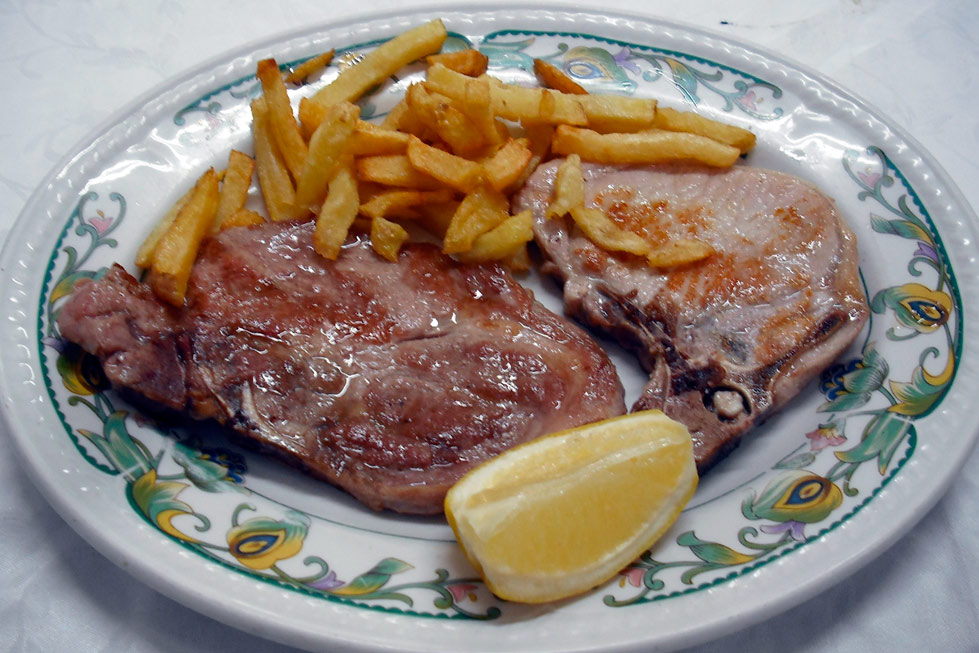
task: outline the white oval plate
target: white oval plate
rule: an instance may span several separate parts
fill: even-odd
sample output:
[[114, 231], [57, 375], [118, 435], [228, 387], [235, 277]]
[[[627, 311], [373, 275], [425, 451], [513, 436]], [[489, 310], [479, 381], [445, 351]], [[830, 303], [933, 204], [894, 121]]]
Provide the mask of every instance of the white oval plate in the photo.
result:
[[[50, 502], [94, 546], [142, 580], [189, 606], [248, 631], [299, 646], [413, 650], [563, 650], [685, 647], [775, 615], [848, 575], [913, 525], [945, 490], [979, 433], [977, 413], [966, 408], [977, 394], [976, 356], [962, 345], [976, 340], [977, 265], [969, 250], [976, 239], [976, 217], [938, 165], [912, 140], [849, 93], [775, 56], [691, 28], [645, 19], [556, 10], [506, 8], [476, 13], [446, 10], [328, 25], [244, 49], [204, 65], [139, 100], [58, 167], [30, 199], [3, 252], [2, 388], [6, 418], [29, 471]], [[471, 45], [490, 55], [493, 73], [511, 81], [530, 81], [533, 57], [548, 58], [593, 90], [656, 96], [665, 105], [696, 109], [754, 130], [759, 144], [744, 164], [776, 168], [812, 180], [834, 198], [860, 240], [862, 273], [873, 309], [871, 324], [851, 351], [704, 479], [692, 503], [665, 538], [615, 579], [577, 599], [545, 606], [506, 605], [489, 594], [460, 554], [444, 521], [371, 513], [339, 491], [236, 448], [204, 426], [155, 424], [98, 383], [98, 375], [65, 348], [51, 319], [74, 281], [117, 261], [128, 263], [156, 217], [208, 166], [222, 167], [229, 148], [250, 149], [248, 100], [255, 95], [254, 62], [270, 55], [287, 64], [336, 46], [340, 66], [368, 46], [438, 15], [453, 34], [447, 47]], [[383, 85], [362, 103], [365, 114], [382, 115], [420, 73], [413, 69]], [[632, 361], [611, 347], [631, 400], [644, 379]], [[559, 310], [553, 287], [531, 280], [539, 297]], [[307, 94], [337, 73], [334, 65], [321, 80], [295, 93]]]

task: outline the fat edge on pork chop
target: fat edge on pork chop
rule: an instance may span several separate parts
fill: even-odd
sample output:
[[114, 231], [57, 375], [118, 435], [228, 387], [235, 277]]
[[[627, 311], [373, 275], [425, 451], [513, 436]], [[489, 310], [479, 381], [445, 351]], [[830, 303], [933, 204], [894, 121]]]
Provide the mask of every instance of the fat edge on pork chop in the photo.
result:
[[560, 159], [539, 167], [516, 198], [514, 210], [533, 209], [535, 238], [546, 261], [543, 270], [562, 282], [566, 311], [580, 321], [622, 343], [636, 354], [650, 376], [632, 410], [659, 408], [691, 429], [699, 472], [703, 472], [736, 446], [743, 434], [787, 402], [854, 341], [870, 314], [859, 277], [856, 239], [837, 212], [834, 202], [808, 182], [784, 173], [739, 165], [725, 169], [675, 164], [639, 167], [583, 165], [587, 205], [601, 208], [622, 228], [640, 235], [656, 246], [679, 238], [696, 238], [710, 245], [715, 253], [701, 261], [671, 268], [654, 269], [639, 257], [602, 251], [571, 224], [570, 218], [548, 219], [544, 214], [553, 192], [554, 178]]
[[254, 227], [229, 229], [204, 242], [190, 280], [185, 307], [178, 310], [160, 302], [149, 288], [115, 265], [99, 282], [81, 281], [58, 313], [60, 335], [98, 357], [111, 384], [154, 404], [199, 419], [214, 419], [247, 440], [344, 489], [371, 508], [423, 514], [441, 513], [445, 492], [468, 469], [510, 447], [541, 435], [623, 413], [622, 385], [608, 357], [582, 329], [543, 307], [499, 265], [461, 265], [430, 245], [408, 244], [395, 264], [376, 256], [367, 240], [353, 237], [335, 262], [320, 258], [311, 247], [312, 223], [270, 223]]

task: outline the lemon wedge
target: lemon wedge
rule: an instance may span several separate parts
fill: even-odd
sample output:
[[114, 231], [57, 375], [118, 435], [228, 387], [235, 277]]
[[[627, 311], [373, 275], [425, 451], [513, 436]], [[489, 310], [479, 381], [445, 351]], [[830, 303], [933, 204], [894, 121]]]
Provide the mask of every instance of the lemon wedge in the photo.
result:
[[648, 548], [672, 525], [696, 488], [698, 480], [690, 435], [685, 426], [656, 411], [643, 411], [548, 435], [510, 450], [470, 471], [452, 487], [445, 498], [445, 513], [461, 547], [493, 593], [502, 599], [537, 604], [568, 597], [585, 591], [609, 579]]

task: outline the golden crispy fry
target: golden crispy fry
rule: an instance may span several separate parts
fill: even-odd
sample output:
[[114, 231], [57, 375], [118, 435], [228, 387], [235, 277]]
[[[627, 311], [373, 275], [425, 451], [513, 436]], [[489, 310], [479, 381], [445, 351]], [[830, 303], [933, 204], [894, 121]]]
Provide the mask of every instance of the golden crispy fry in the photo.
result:
[[349, 156], [336, 170], [329, 182], [329, 190], [318, 215], [313, 236], [313, 243], [315, 251], [326, 259], [335, 260], [351, 226], [358, 214], [359, 198], [356, 176]]
[[279, 67], [274, 59], [265, 59], [258, 62], [257, 74], [262, 86], [272, 132], [280, 151], [293, 178], [298, 179], [303, 167], [307, 152], [307, 147], [295, 118], [284, 82]]
[[653, 99], [615, 95], [589, 95], [578, 98], [588, 118], [588, 128], [602, 133], [617, 132], [633, 132], [652, 128], [656, 119], [657, 101]]
[[535, 124], [533, 125], [528, 125], [525, 130], [525, 137], [529, 143], [529, 148], [532, 154], [532, 158], [522, 174], [512, 186], [520, 188], [527, 180], [543, 159], [547, 156], [550, 151], [554, 132], [554, 126], [543, 124]]
[[330, 50], [305, 61], [290, 70], [292, 71], [284, 78], [285, 83], [298, 84], [303, 83], [307, 78], [324, 69], [330, 64], [335, 54], [335, 49]]
[[671, 241], [664, 245], [653, 249], [646, 255], [648, 264], [654, 267], [666, 267], [686, 264], [698, 261], [708, 257], [716, 251], [710, 245], [699, 240], [691, 239], [681, 239], [679, 240]]
[[560, 218], [569, 213], [576, 207], [584, 207], [585, 201], [585, 188], [580, 159], [577, 154], [570, 154], [557, 169], [554, 186], [554, 197], [546, 211], [546, 217], [551, 218]]
[[453, 196], [452, 191], [448, 189], [441, 189], [432, 191], [402, 190], [384, 191], [373, 196], [361, 204], [359, 210], [360, 214], [373, 218], [390, 217], [413, 217], [418, 214], [413, 211], [406, 212], [405, 209], [412, 209], [430, 203], [443, 203], [451, 201]]
[[406, 98], [402, 98], [385, 116], [380, 125], [383, 129], [395, 131], [399, 130], [402, 117], [410, 111]]
[[426, 144], [414, 137], [409, 143], [407, 149], [407, 157], [414, 168], [461, 192], [470, 192], [480, 180], [482, 173], [482, 166], [476, 162], [465, 159]]
[[326, 116], [311, 138], [305, 164], [297, 180], [296, 205], [305, 208], [319, 206], [325, 196], [328, 182], [336, 170], [345, 151], [345, 147], [358, 122], [359, 107], [347, 102], [340, 102], [329, 107]]
[[277, 221], [293, 219], [302, 215], [296, 208], [294, 188], [285, 164], [272, 135], [267, 108], [263, 98], [258, 98], [251, 103], [253, 119], [252, 130], [253, 134], [256, 166], [258, 173], [259, 183], [271, 221]]
[[437, 63], [427, 68], [425, 85], [428, 89], [459, 101], [463, 101], [471, 84], [475, 87], [485, 87], [488, 94], [489, 90], [489, 77], [483, 76], [475, 79], [452, 70]]
[[451, 100], [445, 96], [430, 92], [421, 84], [412, 84], [406, 93], [405, 99], [414, 116], [450, 147], [453, 152], [465, 157], [474, 156], [485, 148], [486, 143], [472, 121], [463, 113], [451, 104]]
[[141, 268], [148, 268], [152, 263], [155, 250], [160, 240], [173, 223], [180, 211], [194, 193], [195, 187], [193, 187], [180, 198], [175, 203], [161, 219], [156, 224], [151, 232], [143, 242], [140, 247], [135, 258], [135, 264]]
[[621, 229], [600, 209], [578, 206], [571, 208], [570, 213], [575, 223], [591, 241], [603, 249], [613, 251], [622, 251], [642, 256], [646, 255], [650, 249], [648, 242], [637, 234]]
[[407, 155], [379, 155], [360, 158], [356, 160], [356, 171], [358, 179], [367, 182], [374, 182], [385, 185], [426, 190], [439, 189], [442, 185], [439, 181], [427, 174], [416, 169], [412, 164]]
[[716, 167], [726, 167], [735, 163], [741, 152], [736, 148], [696, 134], [658, 130], [650, 130], [633, 133], [621, 133], [601, 134], [589, 129], [561, 125], [557, 129], [551, 146], [555, 153], [566, 155], [576, 153], [584, 160], [602, 163], [625, 164], [651, 164], [674, 161], [693, 161]]
[[541, 59], [534, 59], [534, 70], [537, 76], [543, 83], [547, 87], [561, 92], [576, 95], [585, 95], [589, 93], [581, 86], [575, 82], [561, 70], [552, 64]]
[[429, 66], [440, 64], [451, 70], [470, 77], [477, 77], [485, 73], [488, 65], [488, 57], [477, 50], [470, 49], [453, 52], [436, 54], [426, 57], [426, 61]]
[[298, 111], [299, 122], [303, 136], [308, 140], [325, 117], [328, 105], [322, 105], [314, 103], [307, 96], [300, 99]]
[[416, 220], [420, 225], [430, 233], [440, 239], [444, 238], [452, 219], [460, 204], [460, 201], [447, 201], [449, 202], [428, 203], [419, 207], [419, 216]]
[[264, 223], [266, 218], [251, 209], [241, 208], [225, 219], [220, 226], [220, 231], [232, 227], [237, 227], [250, 226]]
[[483, 262], [497, 260], [505, 260], [517, 254], [520, 249], [525, 247], [526, 243], [533, 239], [533, 233], [532, 226], [533, 222], [532, 211], [527, 209], [514, 216], [509, 217], [497, 226], [476, 238], [469, 250], [459, 254], [460, 259], [467, 262]]
[[464, 100], [467, 94], [469, 85], [482, 80], [488, 81], [492, 109], [495, 115], [507, 120], [520, 121], [526, 124], [536, 123], [582, 125], [587, 125], [587, 116], [576, 96], [539, 88], [527, 88], [501, 84], [492, 79], [484, 76], [476, 80], [452, 71], [442, 65], [434, 65], [427, 70], [426, 84], [428, 88], [458, 101]]
[[492, 187], [499, 191], [505, 191], [515, 186], [518, 180], [522, 177], [533, 157], [533, 153], [529, 148], [529, 139], [510, 139], [490, 157], [483, 162], [483, 166], [485, 177]]
[[228, 219], [244, 206], [251, 183], [255, 165], [254, 160], [249, 156], [236, 150], [232, 150], [229, 156], [229, 162], [222, 179], [220, 190], [218, 208], [211, 229], [212, 233], [218, 231]]
[[533, 123], [537, 122], [549, 124], [582, 125], [587, 124], [587, 117], [582, 106], [574, 96], [547, 89], [537, 89], [512, 86], [498, 86], [491, 84], [490, 89], [494, 112], [504, 119], [526, 123]]
[[217, 211], [219, 192], [217, 175], [212, 168], [203, 174], [197, 182], [189, 199], [179, 212], [173, 223], [160, 240], [154, 253], [149, 278], [149, 283], [158, 297], [175, 306], [182, 306], [189, 277], [201, 242], [209, 231]]
[[482, 183], [462, 200], [447, 229], [443, 242], [443, 252], [449, 254], [459, 253], [469, 250], [476, 238], [499, 225], [508, 218], [508, 201], [505, 195]]
[[755, 135], [750, 131], [731, 125], [713, 120], [692, 112], [684, 112], [669, 108], [661, 108], [657, 111], [653, 127], [665, 130], [698, 134], [737, 148], [743, 153], [752, 149], [756, 141]]
[[372, 247], [377, 254], [388, 260], [393, 262], [397, 261], [399, 251], [404, 242], [409, 238], [408, 232], [402, 226], [380, 217], [372, 219], [370, 233]]
[[360, 119], [346, 144], [346, 151], [355, 156], [369, 156], [391, 154], [404, 154], [410, 139], [409, 134], [391, 129], [386, 129]]
[[406, 96], [397, 104], [391, 110], [385, 117], [381, 124], [382, 128], [416, 136], [424, 140], [433, 141], [439, 138], [433, 128], [429, 127], [413, 110], [409, 104]]
[[464, 87], [463, 98], [455, 98], [461, 111], [466, 114], [478, 131], [484, 141], [490, 145], [498, 145], [506, 140], [509, 136], [509, 131], [504, 123], [497, 120], [493, 112], [490, 90], [490, 85], [488, 79], [475, 79]]
[[339, 102], [356, 100], [366, 91], [375, 86], [404, 66], [422, 57], [439, 51], [447, 35], [445, 28], [441, 20], [437, 19], [401, 33], [365, 55], [360, 62], [342, 71], [336, 79], [300, 105], [300, 119], [308, 133], [312, 133], [322, 120], [323, 114], [322, 109]]

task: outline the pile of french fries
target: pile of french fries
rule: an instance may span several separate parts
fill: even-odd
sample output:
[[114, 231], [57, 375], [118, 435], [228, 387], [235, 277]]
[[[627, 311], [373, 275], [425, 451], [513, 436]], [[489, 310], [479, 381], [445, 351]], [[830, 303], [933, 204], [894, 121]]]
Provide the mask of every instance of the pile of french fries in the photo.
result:
[[[538, 59], [534, 68], [543, 86], [531, 88], [505, 84], [486, 74], [487, 58], [474, 49], [440, 54], [447, 32], [439, 19], [400, 34], [342, 70], [333, 81], [299, 103], [297, 121], [286, 85], [299, 84], [331, 63], [332, 51], [304, 62], [285, 76], [273, 58], [260, 61], [256, 67], [263, 94], [251, 103], [254, 157], [232, 150], [225, 171], [208, 170], [160, 221], [137, 253], [136, 264], [149, 271], [148, 280], [160, 298], [180, 307], [200, 242], [207, 236], [228, 227], [287, 220], [315, 220], [313, 247], [323, 258], [336, 259], [351, 228], [368, 230], [376, 253], [393, 261], [409, 235], [409, 222], [440, 238], [444, 252], [470, 262], [500, 261], [516, 270], [529, 268], [528, 242], [532, 240], [531, 212], [510, 213], [510, 195], [524, 183], [539, 163], [552, 154], [565, 156], [548, 214], [561, 220], [568, 215], [597, 246], [647, 257], [650, 265], [673, 265], [710, 255], [710, 248], [696, 241], [677, 242], [654, 250], [637, 235], [620, 228], [598, 209], [585, 207], [581, 160], [630, 165], [690, 160], [712, 166], [730, 166], [755, 143], [751, 132], [690, 113], [658, 108], [656, 99], [590, 94], [553, 65]], [[356, 100], [404, 67], [422, 58], [428, 63], [425, 80], [410, 86], [402, 99], [378, 125], [361, 119]], [[267, 217], [245, 207], [255, 171]]]

